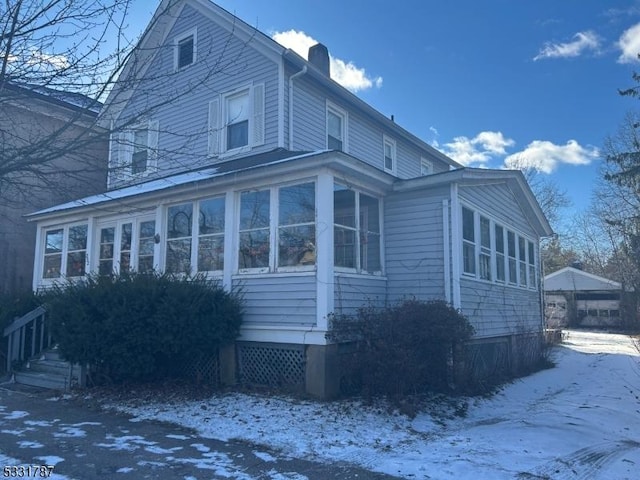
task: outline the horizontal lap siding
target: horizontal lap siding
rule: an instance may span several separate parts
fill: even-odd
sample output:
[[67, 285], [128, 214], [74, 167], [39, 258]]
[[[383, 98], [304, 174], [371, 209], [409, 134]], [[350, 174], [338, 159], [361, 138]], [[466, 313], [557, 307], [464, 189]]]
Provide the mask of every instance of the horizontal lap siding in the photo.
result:
[[385, 199], [385, 247], [386, 275], [388, 279], [389, 300], [393, 302], [405, 297], [414, 296], [422, 300], [445, 299], [444, 274], [445, 263], [444, 258], [443, 212], [442, 200], [448, 197], [448, 189], [441, 188], [436, 190], [404, 193], [391, 195]]
[[[507, 335], [541, 330], [542, 315], [539, 292], [537, 291], [468, 279], [462, 277], [460, 291], [463, 312], [468, 315], [476, 329], [476, 336], [483, 337]], [[468, 186], [460, 187], [460, 198], [467, 201], [481, 213], [487, 215], [507, 228], [525, 235], [537, 244], [537, 238], [534, 231], [526, 221], [511, 190], [504, 184]]]
[[335, 313], [351, 315], [355, 313], [359, 307], [374, 305], [383, 305], [386, 301], [386, 282], [384, 278], [374, 277], [336, 274], [334, 288]]
[[[294, 146], [294, 150], [313, 150], [326, 148], [326, 105], [328, 100], [347, 112], [347, 141], [348, 145], [347, 153], [382, 170], [384, 169], [383, 142], [385, 131], [383, 124], [357, 111], [346, 102], [330, 97], [307, 77], [303, 75], [294, 80]], [[418, 177], [421, 173], [421, 158], [425, 157], [434, 163], [434, 172], [448, 171], [448, 165], [434, 158], [400, 137], [387, 133], [388, 137], [396, 142], [396, 158], [397, 166], [396, 173], [399, 178], [411, 178]], [[287, 75], [298, 73], [289, 69]]]
[[[265, 83], [265, 144], [252, 149], [251, 154], [274, 149], [278, 144], [278, 65], [251, 47], [251, 41], [244, 43], [191, 8], [187, 6], [167, 37], [164, 46], [160, 48], [147, 71], [146, 79], [138, 84], [135, 92], [120, 117], [120, 121], [125, 121], [139, 112], [173, 97], [179, 97], [169, 104], [154, 109], [147, 119], [159, 121], [158, 149], [158, 176], [195, 168], [218, 161], [207, 156], [208, 142], [208, 105], [210, 101], [231, 90], [253, 84]], [[197, 26], [197, 48], [196, 63], [174, 73], [174, 53], [173, 42], [175, 37], [191, 30]], [[122, 185], [111, 183], [111, 189]]]
[[462, 311], [470, 320], [476, 331], [476, 337], [488, 337], [540, 331], [542, 319], [539, 294], [535, 291], [497, 285], [462, 278], [461, 283]]
[[468, 186], [461, 186], [459, 191], [462, 201], [467, 201], [480, 210], [480, 212], [490, 216], [495, 220], [506, 227], [515, 229], [518, 232], [536, 239], [534, 231], [528, 223], [524, 214], [521, 210], [513, 194], [506, 184], [496, 184], [494, 185]]
[[302, 276], [272, 275], [268, 277], [246, 278], [238, 277], [233, 280], [234, 289], [241, 289], [244, 301], [244, 322], [250, 324], [289, 325], [316, 325], [316, 284], [314, 275]]

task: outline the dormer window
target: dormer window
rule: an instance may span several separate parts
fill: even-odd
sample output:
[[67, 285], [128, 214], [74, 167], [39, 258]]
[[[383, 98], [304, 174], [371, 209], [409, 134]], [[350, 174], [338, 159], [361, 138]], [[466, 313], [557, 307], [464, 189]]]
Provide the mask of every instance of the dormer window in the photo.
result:
[[188, 66], [194, 63], [196, 58], [196, 33], [195, 29], [187, 33], [176, 38], [175, 43], [175, 69], [177, 70]]
[[346, 112], [333, 105], [328, 104], [327, 107], [327, 149], [332, 150], [347, 151], [346, 140]]

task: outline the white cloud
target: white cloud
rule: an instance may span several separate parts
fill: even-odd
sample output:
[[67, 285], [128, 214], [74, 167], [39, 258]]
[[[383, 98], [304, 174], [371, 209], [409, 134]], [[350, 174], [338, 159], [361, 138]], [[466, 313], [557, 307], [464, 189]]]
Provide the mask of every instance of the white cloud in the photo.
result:
[[534, 61], [547, 58], [561, 58], [576, 57], [588, 50], [598, 51], [600, 47], [600, 39], [597, 34], [591, 31], [579, 32], [573, 36], [573, 41], [565, 43], [547, 43], [534, 58]]
[[473, 166], [486, 167], [489, 161], [496, 156], [501, 156], [506, 154], [506, 148], [515, 145], [514, 140], [506, 138], [501, 132], [485, 131], [480, 133], [475, 137], [471, 139], [465, 136], [455, 137], [453, 142], [445, 143], [442, 148], [443, 152], [456, 161], [466, 166]]
[[[330, 60], [331, 78], [346, 88], [354, 92], [368, 89], [374, 87], [381, 88], [383, 81], [382, 77], [371, 77], [367, 76], [365, 69], [357, 67], [353, 62], [333, 57], [330, 53]], [[310, 47], [318, 43], [314, 38], [301, 31], [290, 30], [283, 32], [277, 32], [272, 35], [273, 39], [285, 47], [291, 49], [307, 60], [308, 57], [308, 51]]]
[[617, 43], [617, 45], [622, 52], [618, 59], [618, 63], [629, 63], [638, 62], [638, 55], [640, 52], [640, 23], [639, 23], [624, 31]]
[[504, 161], [505, 168], [516, 168], [521, 169], [532, 168], [544, 173], [551, 174], [560, 164], [579, 165], [587, 165], [599, 157], [599, 150], [595, 147], [591, 146], [583, 147], [574, 140], [570, 140], [564, 145], [557, 145], [549, 141], [534, 140], [523, 151], [515, 153], [506, 157]]

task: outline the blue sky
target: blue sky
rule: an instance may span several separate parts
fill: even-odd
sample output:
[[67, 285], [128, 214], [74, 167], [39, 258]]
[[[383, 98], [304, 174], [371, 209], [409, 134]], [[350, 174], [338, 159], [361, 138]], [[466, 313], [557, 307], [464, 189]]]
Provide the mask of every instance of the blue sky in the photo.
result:
[[[606, 136], [614, 134], [626, 112], [636, 107], [638, 101], [618, 96], [617, 89], [632, 86], [631, 73], [638, 67], [637, 55], [640, 51], [640, 1], [594, 0], [555, 1], [465, 0], [447, 2], [430, 0], [399, 0], [394, 2], [377, 0], [319, 1], [297, 0], [218, 0], [218, 4], [287, 46], [303, 53], [315, 40], [326, 44], [332, 57], [332, 77], [386, 115], [394, 115], [396, 122], [466, 166], [504, 168], [516, 159], [552, 177], [561, 188], [567, 191], [577, 211], [587, 206], [601, 159], [601, 149]], [[141, 1], [135, 5], [131, 25], [142, 29], [148, 18], [150, 5]]]

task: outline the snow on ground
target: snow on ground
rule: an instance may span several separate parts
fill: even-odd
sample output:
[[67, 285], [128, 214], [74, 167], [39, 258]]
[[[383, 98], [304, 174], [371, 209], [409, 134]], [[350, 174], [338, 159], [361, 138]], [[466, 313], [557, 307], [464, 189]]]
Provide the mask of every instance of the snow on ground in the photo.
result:
[[[445, 416], [424, 412], [412, 419], [378, 406], [368, 406], [356, 401], [344, 401], [325, 403], [234, 393], [176, 405], [159, 402], [142, 406], [112, 406], [134, 415], [133, 421], [152, 419], [172, 422], [196, 429], [201, 436], [223, 440], [241, 439], [279, 451], [286, 456], [328, 461], [347, 461], [369, 469], [407, 478], [459, 479], [544, 478], [563, 479], [584, 478], [607, 479], [634, 479], [640, 466], [640, 356], [631, 339], [624, 335], [571, 331], [563, 344], [554, 350], [553, 357], [557, 367], [514, 382], [492, 397], [470, 399], [465, 417]], [[257, 451], [255, 455], [268, 457], [270, 453]]]

